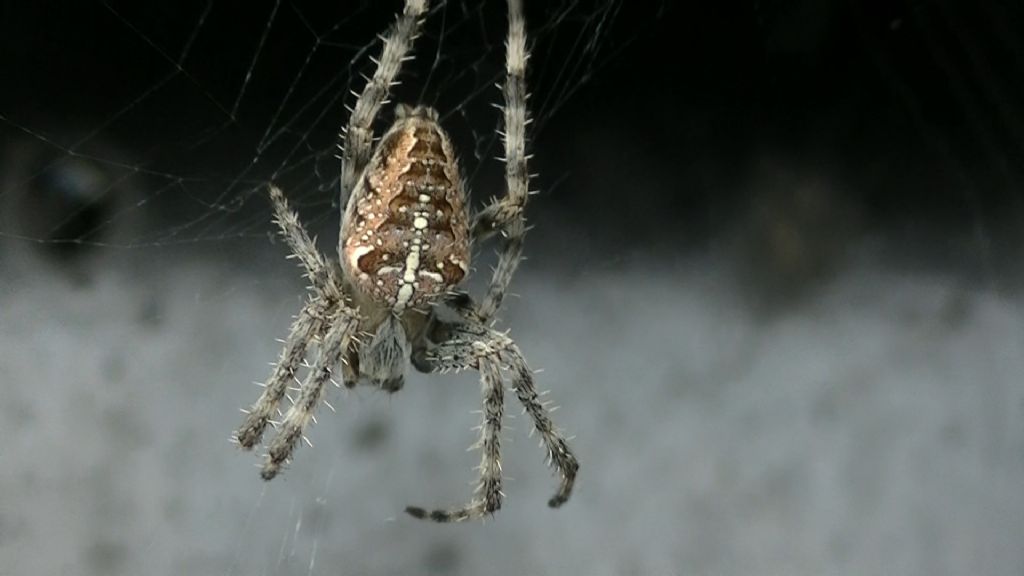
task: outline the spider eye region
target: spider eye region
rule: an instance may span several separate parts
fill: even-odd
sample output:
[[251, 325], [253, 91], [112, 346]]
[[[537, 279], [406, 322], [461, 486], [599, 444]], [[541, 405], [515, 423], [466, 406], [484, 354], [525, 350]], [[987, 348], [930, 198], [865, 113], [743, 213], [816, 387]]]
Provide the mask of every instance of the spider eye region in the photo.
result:
[[343, 265], [352, 284], [374, 300], [397, 311], [426, 305], [458, 284], [467, 275], [470, 257], [468, 218], [465, 197], [457, 163], [449, 138], [436, 120], [436, 114], [398, 114], [396, 122], [383, 136], [355, 188], [346, 213], [341, 242]]

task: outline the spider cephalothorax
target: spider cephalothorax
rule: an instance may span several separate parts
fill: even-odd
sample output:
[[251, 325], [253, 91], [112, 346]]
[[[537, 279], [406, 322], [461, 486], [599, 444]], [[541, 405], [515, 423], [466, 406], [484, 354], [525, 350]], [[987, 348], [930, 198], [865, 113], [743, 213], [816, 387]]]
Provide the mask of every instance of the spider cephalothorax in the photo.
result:
[[[406, 0], [405, 9], [387, 35], [376, 70], [353, 108], [346, 128], [341, 180], [342, 196], [348, 195], [339, 240], [339, 264], [322, 256], [277, 187], [269, 187], [277, 222], [294, 255], [304, 267], [311, 284], [309, 298], [292, 325], [291, 332], [261, 396], [250, 409], [235, 438], [246, 450], [258, 445], [268, 424], [276, 427], [262, 470], [263, 479], [272, 480], [293, 454], [339, 364], [346, 387], [365, 382], [393, 393], [402, 387], [408, 364], [426, 373], [471, 369], [480, 372], [483, 395], [480, 483], [471, 503], [449, 510], [406, 509], [412, 516], [444, 522], [479, 518], [500, 509], [502, 498], [500, 447], [506, 377], [529, 417], [561, 482], [549, 505], [558, 507], [570, 497], [579, 464], [554, 424], [534, 387], [533, 374], [512, 338], [490, 327], [521, 257], [528, 182], [525, 130], [527, 124], [525, 78], [527, 54], [521, 0], [510, 0], [503, 115], [507, 193], [470, 219], [454, 150], [432, 107], [397, 105], [395, 121], [374, 148], [372, 126], [427, 11], [426, 0]], [[468, 275], [471, 247], [497, 233], [500, 238], [499, 258], [486, 295], [480, 303], [453, 289]], [[317, 352], [300, 387], [290, 388], [312, 348]], [[283, 413], [279, 406], [286, 397], [291, 405]]]

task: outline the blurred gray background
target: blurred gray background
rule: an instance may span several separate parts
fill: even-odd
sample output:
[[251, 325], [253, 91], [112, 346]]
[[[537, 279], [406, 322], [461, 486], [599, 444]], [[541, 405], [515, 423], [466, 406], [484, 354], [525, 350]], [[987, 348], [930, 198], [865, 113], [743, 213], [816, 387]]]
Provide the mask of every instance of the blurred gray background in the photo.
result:
[[[438, 526], [408, 518], [404, 506], [459, 504], [471, 494], [479, 391], [474, 374], [410, 377], [400, 394], [332, 389], [312, 433], [285, 474], [270, 484], [259, 479], [256, 456], [236, 449], [229, 440], [302, 302], [304, 284], [270, 225], [265, 183], [280, 182], [328, 254], [337, 235], [335, 135], [375, 41], [401, 3], [254, 3], [245, 11], [211, 2], [4, 5], [0, 126], [0, 457], [0, 574], [459, 574], [472, 575], [879, 574], [1023, 574], [1024, 565], [1024, 307], [1021, 230], [1024, 223], [1024, 44], [1010, 23], [1024, 17], [1012, 4], [936, 2], [738, 2], [698, 8], [664, 2], [530, 3], [536, 185], [526, 255], [502, 318], [560, 408], [554, 416], [573, 438], [582, 468], [574, 499], [557, 512], [544, 505], [555, 485], [522, 417], [507, 420], [505, 508], [484, 524]], [[494, 110], [503, 49], [503, 3], [444, 3], [434, 11], [397, 99], [437, 105], [458, 144], [476, 203], [502, 190]], [[475, 268], [486, 273], [493, 249], [479, 248]]]

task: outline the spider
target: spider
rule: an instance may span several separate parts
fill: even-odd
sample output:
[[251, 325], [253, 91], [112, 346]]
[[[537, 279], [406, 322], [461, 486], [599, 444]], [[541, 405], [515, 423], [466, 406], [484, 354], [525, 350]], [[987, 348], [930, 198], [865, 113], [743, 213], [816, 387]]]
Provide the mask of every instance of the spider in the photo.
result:
[[[503, 116], [504, 159], [507, 193], [470, 218], [456, 156], [434, 108], [397, 104], [394, 122], [375, 146], [372, 125], [398, 75], [428, 10], [428, 0], [406, 0], [403, 10], [385, 36], [376, 68], [353, 107], [343, 135], [341, 193], [348, 196], [341, 223], [337, 262], [322, 255], [277, 186], [268, 186], [276, 221], [293, 257], [299, 261], [311, 283], [308, 299], [291, 326], [290, 333], [260, 397], [249, 410], [234, 438], [243, 449], [256, 447], [269, 423], [277, 430], [269, 442], [261, 473], [265, 480], [273, 479], [291, 458], [324, 395], [326, 385], [340, 364], [343, 383], [349, 389], [361, 381], [392, 393], [402, 388], [406, 363], [425, 373], [472, 369], [480, 373], [483, 400], [478, 488], [469, 503], [459, 507], [431, 511], [411, 505], [405, 511], [417, 518], [449, 523], [483, 518], [500, 509], [503, 496], [500, 457], [500, 433], [504, 409], [505, 377], [530, 418], [561, 481], [548, 506], [557, 507], [569, 500], [579, 465], [562, 434], [554, 425], [534, 386], [533, 375], [515, 341], [491, 326], [522, 255], [529, 176], [524, 142], [527, 124], [525, 70], [528, 57], [521, 0], [509, 0]], [[472, 246], [494, 235], [500, 239], [499, 256], [486, 296], [478, 303], [455, 287], [468, 276]], [[287, 393], [308, 352], [315, 345], [315, 360], [293, 398]], [[278, 407], [287, 396], [292, 404], [283, 413]]]

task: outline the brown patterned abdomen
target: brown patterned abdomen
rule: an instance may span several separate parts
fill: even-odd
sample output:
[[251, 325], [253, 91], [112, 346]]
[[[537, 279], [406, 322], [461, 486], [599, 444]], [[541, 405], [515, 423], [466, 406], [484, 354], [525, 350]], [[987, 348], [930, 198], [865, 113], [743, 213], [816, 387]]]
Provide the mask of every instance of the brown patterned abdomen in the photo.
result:
[[374, 300], [399, 312], [407, 308], [425, 305], [460, 282], [468, 271], [470, 254], [465, 200], [456, 160], [448, 136], [437, 122], [436, 112], [426, 107], [408, 108], [400, 105], [395, 123], [382, 138], [357, 186], [348, 205], [342, 232], [341, 247], [343, 264], [353, 285]]

